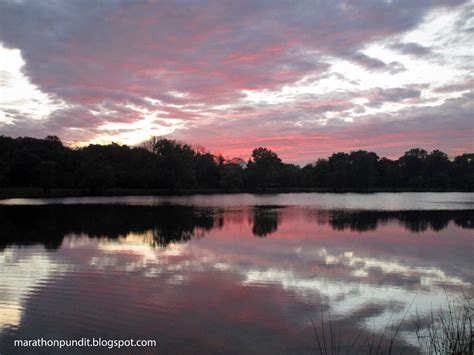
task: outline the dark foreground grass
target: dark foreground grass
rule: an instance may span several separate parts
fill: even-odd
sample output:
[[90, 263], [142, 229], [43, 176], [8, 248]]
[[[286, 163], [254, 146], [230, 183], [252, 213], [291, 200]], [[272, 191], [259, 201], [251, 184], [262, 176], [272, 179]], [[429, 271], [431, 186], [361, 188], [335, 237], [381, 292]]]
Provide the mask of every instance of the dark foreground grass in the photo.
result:
[[[331, 355], [348, 354], [366, 354], [370, 355], [395, 354], [474, 355], [473, 342], [474, 338], [473, 329], [473, 306], [472, 299], [466, 297], [462, 299], [451, 300], [447, 298], [447, 308], [433, 309], [427, 314], [420, 314], [416, 312], [415, 317], [408, 318], [413, 302], [409, 306], [400, 320], [395, 321], [391, 318], [385, 327], [377, 332], [361, 329], [356, 333], [345, 331], [343, 321], [333, 320], [330, 313], [325, 314], [321, 309], [321, 319], [318, 323], [309, 315], [314, 334], [317, 354]], [[410, 343], [400, 335], [402, 328], [404, 332], [411, 331], [415, 341]]]
[[474, 348], [473, 341], [474, 337], [473, 328], [473, 323], [474, 305], [471, 298], [466, 297], [461, 300], [451, 300], [447, 299], [447, 308], [433, 311], [427, 316], [429, 317], [417, 315], [415, 324], [416, 328], [416, 334], [420, 345], [420, 349], [423, 353], [439, 355], [450, 354], [462, 355], [469, 354], [474, 354]]

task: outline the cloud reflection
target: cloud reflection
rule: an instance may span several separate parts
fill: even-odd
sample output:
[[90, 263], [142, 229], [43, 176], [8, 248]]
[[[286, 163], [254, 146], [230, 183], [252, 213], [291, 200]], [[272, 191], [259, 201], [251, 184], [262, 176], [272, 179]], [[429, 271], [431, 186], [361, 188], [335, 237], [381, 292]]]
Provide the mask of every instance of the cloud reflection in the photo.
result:
[[[60, 334], [65, 337], [81, 334], [98, 335], [112, 332], [117, 337], [135, 335], [142, 338], [158, 334], [163, 342], [163, 351], [191, 352], [188, 343], [203, 351], [252, 350], [250, 344], [263, 344], [263, 352], [278, 353], [291, 349], [296, 352], [313, 351], [315, 346], [308, 314], [319, 320], [321, 309], [333, 316], [335, 324], [342, 324], [345, 334], [369, 333], [374, 329], [381, 329], [392, 319], [399, 319], [414, 298], [413, 310], [423, 312], [445, 303], [445, 289], [450, 295], [471, 294], [474, 275], [471, 271], [472, 234], [470, 230], [472, 211], [372, 212], [325, 211], [293, 207], [283, 208], [267, 207], [201, 208], [186, 206], [53, 206], [5, 206], [0, 209], [4, 236], [12, 232], [24, 246], [39, 243], [49, 247], [48, 232], [59, 246], [52, 252], [33, 245], [23, 249], [13, 245], [13, 240], [6, 239], [0, 256], [13, 267], [0, 269], [3, 281], [5, 272], [14, 282], [16, 293], [2, 296], [0, 306], [5, 310], [7, 327], [15, 327], [15, 337], [37, 335], [54, 323], [61, 326]], [[20, 223], [20, 215], [34, 218], [28, 227]], [[26, 284], [16, 280], [28, 279], [21, 274], [33, 276]], [[0, 334], [0, 345], [9, 337]], [[10, 303], [14, 299], [23, 299], [21, 303]], [[28, 257], [33, 250], [37, 259]], [[57, 266], [44, 269], [42, 264]], [[62, 273], [56, 272], [60, 264]]]

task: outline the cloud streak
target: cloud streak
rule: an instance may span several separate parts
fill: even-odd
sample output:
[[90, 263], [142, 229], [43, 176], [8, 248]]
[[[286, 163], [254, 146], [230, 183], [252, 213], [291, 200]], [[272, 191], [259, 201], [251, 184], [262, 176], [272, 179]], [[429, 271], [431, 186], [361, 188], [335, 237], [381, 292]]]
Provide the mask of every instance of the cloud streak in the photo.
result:
[[[472, 19], [472, 4], [465, 1], [395, 1], [391, 2], [365, 1], [354, 3], [344, 1], [324, 2], [250, 1], [217, 3], [204, 1], [174, 3], [155, 1], [128, 2], [124, 1], [67, 1], [56, 3], [5, 0], [0, 3], [0, 40], [3, 44], [2, 53], [19, 48], [24, 64], [18, 72], [50, 100], [40, 120], [32, 120], [31, 110], [26, 110], [24, 104], [10, 100], [0, 119], [1, 134], [43, 136], [47, 133], [60, 135], [67, 142], [81, 143], [118, 140], [131, 144], [149, 134], [168, 134], [231, 155], [245, 155], [249, 149], [266, 142], [289, 159], [306, 154], [327, 154], [317, 137], [323, 137], [334, 150], [359, 147], [343, 144], [339, 138], [348, 132], [360, 132], [360, 145], [378, 147], [375, 139], [361, 117], [370, 117], [386, 137], [390, 137], [394, 123], [403, 115], [418, 123], [428, 124], [427, 136], [433, 130], [434, 144], [451, 152], [465, 151], [473, 148], [442, 137], [438, 119], [427, 122], [420, 110], [438, 110], [442, 115], [449, 100], [462, 97], [464, 105], [473, 98], [463, 96], [471, 81], [465, 59], [470, 57], [467, 23]], [[456, 60], [444, 68], [457, 77], [449, 81], [423, 70], [423, 62], [439, 69], [452, 53], [409, 35], [430, 26], [429, 19], [439, 12], [456, 19], [452, 27], [437, 30], [437, 44], [443, 43], [458, 30]], [[1, 72], [1, 87], [6, 86], [13, 69]], [[443, 119], [455, 122], [463, 118], [451, 116]], [[385, 52], [377, 52], [376, 47], [383, 47]], [[408, 138], [414, 131], [406, 131]]]

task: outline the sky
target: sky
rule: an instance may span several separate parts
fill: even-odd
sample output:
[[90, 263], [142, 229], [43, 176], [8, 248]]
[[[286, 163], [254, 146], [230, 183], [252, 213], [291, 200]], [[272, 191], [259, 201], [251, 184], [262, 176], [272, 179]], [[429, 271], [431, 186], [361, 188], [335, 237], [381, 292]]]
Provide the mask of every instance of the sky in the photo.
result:
[[0, 0], [0, 135], [43, 137], [54, 134], [71, 146], [111, 143], [135, 145], [153, 135], [164, 136], [204, 147], [211, 152], [229, 157], [247, 158], [255, 147], [263, 146], [272, 149], [285, 161], [299, 163], [310, 162], [338, 151], [364, 150], [375, 151], [381, 156], [398, 157], [410, 148], [441, 149], [451, 156], [473, 151], [474, 123], [474, 1], [378, 0], [245, 1], [59, 0], [44, 1]]

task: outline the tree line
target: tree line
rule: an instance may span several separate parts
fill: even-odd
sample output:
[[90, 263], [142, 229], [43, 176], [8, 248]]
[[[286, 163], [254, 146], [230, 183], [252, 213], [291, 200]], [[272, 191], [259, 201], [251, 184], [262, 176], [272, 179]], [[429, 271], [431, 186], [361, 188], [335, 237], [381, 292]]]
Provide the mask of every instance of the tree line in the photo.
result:
[[157, 189], [176, 191], [183, 189], [216, 189], [227, 191], [318, 188], [332, 190], [408, 189], [444, 189], [468, 191], [474, 191], [474, 153], [465, 153], [450, 159], [447, 154], [439, 150], [427, 151], [420, 148], [411, 149], [398, 159], [381, 158], [375, 153], [362, 150], [335, 153], [326, 159], [319, 159], [302, 167], [298, 165], [285, 163], [272, 150], [262, 147], [254, 149], [248, 162], [238, 158], [227, 159], [220, 155], [213, 155], [202, 148], [161, 137], [153, 137], [135, 147], [112, 143], [108, 145], [92, 145], [75, 149], [65, 146], [57, 136], [49, 136], [44, 139], [25, 137], [15, 138], [0, 136], [0, 187], [31, 188], [43, 188], [46, 193], [52, 188], [78, 188], [93, 194], [100, 193], [110, 188]]

